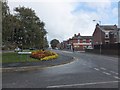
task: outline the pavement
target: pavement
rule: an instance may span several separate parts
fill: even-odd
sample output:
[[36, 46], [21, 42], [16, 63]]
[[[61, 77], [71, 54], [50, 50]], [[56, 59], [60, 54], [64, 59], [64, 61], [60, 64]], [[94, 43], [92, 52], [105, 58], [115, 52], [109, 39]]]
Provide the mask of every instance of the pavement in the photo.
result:
[[44, 61], [36, 62], [26, 62], [22, 63], [24, 62], [14, 63], [8, 63], [2, 64], [2, 72], [7, 72], [22, 71], [34, 70], [41, 69], [47, 67], [49, 67], [59, 65], [66, 64], [71, 62], [74, 61], [74, 58], [70, 56], [60, 55], [58, 55], [60, 56], [56, 59]]

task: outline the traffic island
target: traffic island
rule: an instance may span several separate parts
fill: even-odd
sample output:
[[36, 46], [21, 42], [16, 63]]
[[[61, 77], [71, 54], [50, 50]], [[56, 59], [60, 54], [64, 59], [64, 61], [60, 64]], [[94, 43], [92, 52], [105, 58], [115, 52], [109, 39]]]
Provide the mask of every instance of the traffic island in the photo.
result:
[[44, 60], [37, 62], [24, 62], [10, 63], [6, 63], [2, 64], [2, 72], [8, 72], [23, 71], [27, 71], [34, 70], [45, 69], [43, 68], [54, 66], [66, 64], [71, 62], [75, 60], [74, 58], [70, 56], [60, 55], [58, 56], [60, 57], [52, 60], [45, 60], [44, 62]]

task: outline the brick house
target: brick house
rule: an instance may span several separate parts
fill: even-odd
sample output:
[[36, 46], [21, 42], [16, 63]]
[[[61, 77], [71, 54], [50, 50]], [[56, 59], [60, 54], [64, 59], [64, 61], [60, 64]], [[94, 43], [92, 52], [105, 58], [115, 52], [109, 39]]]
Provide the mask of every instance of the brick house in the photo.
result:
[[118, 39], [117, 41], [118, 38], [117, 37], [117, 26], [115, 25], [101, 25], [97, 24], [93, 33], [93, 45], [102, 44], [112, 44], [117, 43]]
[[69, 49], [68, 46], [68, 40], [61, 42], [61, 49]]
[[92, 48], [92, 36], [81, 36], [79, 32], [77, 36], [75, 33], [73, 37], [68, 39], [67, 41], [63, 41], [64, 45], [64, 48], [67, 49], [71, 49], [72, 51], [73, 47], [75, 51], [81, 51], [82, 49], [82, 51], [86, 48]]

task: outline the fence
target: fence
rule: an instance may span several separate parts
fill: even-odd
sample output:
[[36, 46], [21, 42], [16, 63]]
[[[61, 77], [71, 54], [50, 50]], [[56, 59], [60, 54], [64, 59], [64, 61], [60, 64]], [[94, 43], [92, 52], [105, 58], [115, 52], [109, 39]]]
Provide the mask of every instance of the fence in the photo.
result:
[[112, 50], [116, 50], [120, 49], [120, 43], [115, 43], [117, 44], [103, 44], [100, 46], [101, 45], [94, 45], [94, 49], [100, 49], [101, 46], [101, 50], [102, 49], [107, 49]]
[[87, 49], [84, 51], [92, 53], [96, 53], [100, 54], [100, 53], [104, 55], [118, 55], [119, 57], [120, 53], [120, 43], [116, 43], [118, 44], [102, 44], [101, 47], [101, 53], [100, 50], [100, 45], [94, 45], [94, 49]]

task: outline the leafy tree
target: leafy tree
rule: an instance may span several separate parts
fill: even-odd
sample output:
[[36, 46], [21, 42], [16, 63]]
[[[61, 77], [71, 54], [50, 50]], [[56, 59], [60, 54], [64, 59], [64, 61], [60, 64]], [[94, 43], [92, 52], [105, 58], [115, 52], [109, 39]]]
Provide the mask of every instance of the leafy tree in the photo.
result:
[[22, 7], [17, 7], [13, 10], [16, 11], [15, 15], [10, 14], [9, 6], [7, 5], [7, 1], [3, 1], [5, 2], [2, 2], [2, 41], [3, 39], [2, 43], [5, 45], [9, 45], [7, 44], [13, 45], [13, 44], [17, 46], [22, 46], [24, 48], [28, 48], [33, 47], [41, 49], [47, 47], [48, 41], [47, 43], [47, 38], [45, 37], [47, 33], [47, 31], [43, 28], [45, 27], [45, 23], [44, 22], [40, 20], [38, 16], [36, 16], [35, 11], [30, 8], [25, 8], [24, 6]]
[[2, 17], [4, 18], [8, 16], [10, 14], [9, 7], [7, 4], [9, 2], [5, 1], [2, 1]]
[[7, 1], [2, 1], [2, 44], [4, 45], [8, 45], [10, 42], [11, 44], [12, 38], [13, 25], [12, 21], [14, 16], [10, 14], [9, 8], [7, 4]]
[[19, 38], [17, 37], [22, 34], [19, 32], [21, 24], [20, 26], [20, 20], [15, 17], [14, 15], [10, 14], [9, 6], [7, 4], [8, 2], [7, 1], [3, 1], [2, 4], [2, 41], [3, 45], [5, 45], [8, 49], [8, 46], [12, 47], [14, 44], [14, 46], [18, 46], [19, 42], [18, 41]]
[[49, 47], [48, 42], [46, 36], [44, 39], [44, 48], [48, 48]]
[[20, 20], [21, 24], [20, 22], [21, 28], [20, 26], [22, 34], [21, 37], [23, 37], [22, 44], [25, 46], [40, 48], [40, 49], [44, 48], [43, 45], [44, 47], [43, 43], [44, 45], [44, 37], [47, 33], [45, 29], [44, 28], [45, 25], [44, 22], [40, 21], [40, 19], [36, 16], [35, 11], [30, 8], [20, 7], [16, 7], [18, 8], [15, 8], [16, 13], [17, 12], [15, 16], [16, 16], [16, 18]]
[[9, 19], [10, 11], [9, 13], [9, 8], [7, 4], [7, 2], [2, 2], [2, 27], [3, 31], [2, 29], [3, 34], [2, 32], [3, 40], [3, 42], [8, 41], [8, 37], [6, 37], [8, 33], [9, 34], [8, 30], [9, 31], [11, 31], [7, 29], [11, 28], [9, 26], [9, 21], [11, 21], [7, 19]]
[[55, 49], [56, 48], [58, 43], [59, 43], [59, 40], [55, 39], [53, 39], [53, 41], [52, 39], [50, 43], [52, 48]]

